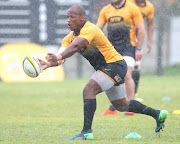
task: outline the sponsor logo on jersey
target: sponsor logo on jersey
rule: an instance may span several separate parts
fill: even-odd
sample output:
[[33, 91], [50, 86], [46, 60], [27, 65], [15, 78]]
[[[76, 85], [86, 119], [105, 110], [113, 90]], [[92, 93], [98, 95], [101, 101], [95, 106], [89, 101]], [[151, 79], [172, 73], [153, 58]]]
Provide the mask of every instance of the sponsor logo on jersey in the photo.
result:
[[111, 17], [107, 20], [111, 23], [119, 23], [123, 21], [125, 19], [123, 17], [119, 16], [114, 16], [112, 17]]

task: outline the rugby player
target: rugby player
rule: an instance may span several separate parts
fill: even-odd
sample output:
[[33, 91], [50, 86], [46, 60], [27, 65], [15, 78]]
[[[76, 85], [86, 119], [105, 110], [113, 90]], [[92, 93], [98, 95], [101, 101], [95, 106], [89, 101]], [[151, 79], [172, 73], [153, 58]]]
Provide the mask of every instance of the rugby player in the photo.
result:
[[[130, 100], [133, 100], [135, 95], [135, 86], [134, 82], [132, 78], [132, 68], [133, 70], [135, 64], [135, 60], [137, 61], [141, 60], [142, 56], [142, 46], [144, 39], [145, 35], [144, 24], [143, 18], [140, 11], [135, 5], [128, 1], [124, 0], [111, 0], [111, 4], [108, 5], [102, 8], [100, 12], [98, 20], [96, 25], [102, 30], [107, 22], [108, 40], [109, 38], [109, 40], [115, 48], [124, 58], [128, 66], [128, 68], [127, 73], [125, 77], [126, 91], [127, 98]], [[110, 107], [103, 112], [103, 115], [117, 115], [118, 113], [112, 105], [110, 102]], [[136, 29], [137, 31], [137, 43], [136, 40]], [[131, 115], [133, 114], [132, 112]]]
[[[154, 6], [153, 5], [150, 1], [146, 0], [127, 0], [135, 4], [139, 9], [140, 10], [143, 17], [147, 24], [147, 39], [148, 37], [147, 47], [146, 45], [147, 50], [146, 54], [149, 54], [151, 51], [152, 45], [153, 29], [154, 10]], [[140, 76], [140, 65], [141, 61], [136, 61], [135, 64], [134, 68], [132, 72], [132, 77], [134, 81], [135, 85], [135, 95], [136, 97], [134, 98], [140, 101], [144, 100], [140, 98], [139, 97], [137, 92], [138, 88], [138, 87]]]
[[138, 101], [132, 100], [126, 100], [124, 78], [126, 74], [127, 70], [127, 65], [121, 54], [117, 52], [101, 30], [97, 26], [86, 20], [86, 16], [84, 8], [78, 5], [74, 5], [69, 8], [67, 12], [68, 25], [71, 31], [62, 41], [60, 50], [63, 46], [65, 49], [64, 51], [56, 55], [49, 53], [46, 56], [46, 61], [40, 59], [41, 69], [42, 73], [46, 68], [57, 66], [62, 64], [63, 59], [70, 57], [77, 52], [87, 59], [96, 71], [92, 76], [89, 81], [86, 85], [83, 90], [84, 114], [84, 125], [82, 131], [78, 134], [72, 137], [68, 138], [68, 140], [80, 140], [78, 139], [86, 140], [90, 140], [94, 139], [92, 132], [92, 125], [94, 114], [96, 110], [96, 95], [104, 91], [105, 91], [107, 96], [115, 108], [120, 111], [128, 111], [148, 115], [153, 117], [156, 121], [157, 126], [154, 132], [159, 132], [162, 128], [168, 113], [166, 110], [157, 110], [144, 105]]

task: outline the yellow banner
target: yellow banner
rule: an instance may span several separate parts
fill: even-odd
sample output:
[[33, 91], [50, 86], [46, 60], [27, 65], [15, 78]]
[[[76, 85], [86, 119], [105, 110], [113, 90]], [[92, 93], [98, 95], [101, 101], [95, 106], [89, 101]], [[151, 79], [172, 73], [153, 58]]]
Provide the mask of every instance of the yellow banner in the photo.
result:
[[62, 66], [61, 66], [50, 68], [44, 71], [38, 77], [34, 78], [27, 76], [23, 70], [22, 65], [22, 63], [25, 57], [30, 55], [35, 56], [39, 58], [44, 59], [44, 58], [49, 51], [43, 47], [39, 45], [32, 43], [16, 43], [12, 44], [7, 44], [1, 47], [0, 48], [0, 77], [3, 81], [8, 82], [29, 82], [48, 81], [63, 81], [64, 79], [64, 70]]

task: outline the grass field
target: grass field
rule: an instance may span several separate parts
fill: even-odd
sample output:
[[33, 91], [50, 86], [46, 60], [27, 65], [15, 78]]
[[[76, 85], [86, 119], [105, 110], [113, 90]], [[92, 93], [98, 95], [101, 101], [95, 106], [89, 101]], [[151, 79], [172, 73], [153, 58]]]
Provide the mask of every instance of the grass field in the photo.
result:
[[[155, 120], [148, 116], [137, 114], [134, 116], [125, 116], [123, 112], [116, 116], [102, 116], [101, 114], [108, 106], [108, 101], [104, 93], [97, 95], [97, 108], [94, 119], [93, 128], [93, 132], [95, 139], [92, 141], [68, 141], [66, 138], [73, 136], [81, 131], [83, 124], [83, 112], [82, 89], [88, 80], [67, 80], [63, 82], [29, 83], [6, 83], [0, 82], [0, 143], [5, 144], [72, 144], [70, 143], [80, 144], [84, 143], [91, 144], [166, 144], [176, 144], [180, 143], [180, 115], [171, 114], [175, 110], [180, 110], [180, 78], [179, 71], [174, 73], [172, 77], [170, 74], [169, 70], [166, 76], [159, 77], [143, 75], [140, 82], [139, 93], [144, 100], [143, 103], [157, 109], [166, 109], [170, 112], [166, 121], [166, 126], [160, 137], [154, 132], [156, 125]], [[132, 132], [135, 132], [141, 135], [142, 139], [125, 139], [125, 136]], [[162, 101], [162, 97], [170, 97], [171, 101]]]

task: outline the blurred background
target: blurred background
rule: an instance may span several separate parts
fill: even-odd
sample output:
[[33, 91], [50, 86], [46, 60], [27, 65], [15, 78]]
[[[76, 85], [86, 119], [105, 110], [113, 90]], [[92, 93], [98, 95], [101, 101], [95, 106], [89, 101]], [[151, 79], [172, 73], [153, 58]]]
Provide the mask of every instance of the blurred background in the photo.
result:
[[[110, 0], [39, 0], [0, 0], [0, 70], [0, 78], [4, 81], [3, 75], [5, 74], [11, 78], [13, 77], [6, 72], [11, 70], [13, 74], [17, 75], [17, 71], [22, 71], [22, 58], [19, 58], [19, 54], [22, 57], [28, 55], [31, 48], [35, 55], [41, 45], [44, 49], [43, 53], [48, 52], [56, 53], [61, 45], [62, 38], [70, 32], [67, 25], [66, 13], [69, 7], [75, 4], [81, 5], [85, 8], [88, 20], [96, 24], [97, 19], [101, 8], [108, 4]], [[180, 40], [180, 0], [150, 0], [154, 5], [155, 9], [154, 28], [152, 47], [152, 52], [148, 55], [144, 54], [141, 67], [142, 73], [152, 73], [161, 76], [165, 67], [169, 66], [178, 65], [180, 64], [180, 46], [179, 48]], [[93, 74], [94, 70], [84, 58], [78, 54], [77, 54], [66, 60], [66, 62], [62, 65], [63, 69], [59, 70], [62, 77], [57, 79], [60, 81], [64, 79], [87, 78]], [[16, 45], [21, 44], [21, 48], [25, 44], [30, 44], [23, 50]], [[18, 64], [13, 63], [12, 55], [16, 57]], [[144, 50], [145, 48], [147, 39], [144, 43]], [[12, 62], [8, 65], [7, 60], [8, 61]], [[6, 58], [10, 56], [10, 60]], [[57, 76], [59, 72], [55, 72]], [[103, 31], [106, 35], [106, 30]], [[57, 80], [56, 78], [52, 80]]]

